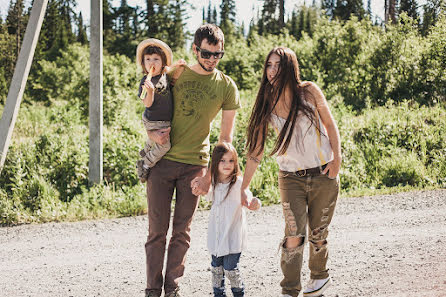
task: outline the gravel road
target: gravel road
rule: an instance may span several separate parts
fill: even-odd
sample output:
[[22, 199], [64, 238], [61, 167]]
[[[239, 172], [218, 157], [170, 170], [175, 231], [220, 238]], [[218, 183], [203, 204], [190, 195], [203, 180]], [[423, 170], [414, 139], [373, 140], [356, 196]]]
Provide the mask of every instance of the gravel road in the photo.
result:
[[[330, 256], [329, 265], [333, 283], [324, 296], [446, 296], [446, 190], [437, 190], [358, 198], [344, 198], [339, 200], [329, 234]], [[144, 244], [147, 234], [147, 217], [141, 216], [128, 218], [70, 223], [56, 223], [0, 228], [0, 297], [29, 296], [59, 297], [64, 296], [142, 296], [145, 285], [145, 265]], [[283, 223], [281, 206], [263, 207], [259, 212], [249, 212], [248, 219], [250, 232], [248, 249], [242, 256], [241, 265], [248, 296], [259, 297], [279, 296], [281, 275], [277, 247], [282, 237]], [[192, 241], [188, 256], [186, 272], [181, 284], [182, 296], [191, 297], [211, 296], [210, 271], [210, 258], [206, 249], [206, 235], [208, 211], [197, 211], [192, 227]], [[304, 262], [303, 283], [308, 280], [307, 262]]]

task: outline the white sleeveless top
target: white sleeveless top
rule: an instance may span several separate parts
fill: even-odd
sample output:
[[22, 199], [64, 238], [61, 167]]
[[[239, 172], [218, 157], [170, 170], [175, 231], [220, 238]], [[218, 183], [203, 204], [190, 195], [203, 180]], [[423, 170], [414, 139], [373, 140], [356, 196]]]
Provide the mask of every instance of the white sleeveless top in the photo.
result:
[[[319, 116], [315, 119], [319, 122], [320, 132], [315, 125], [311, 125], [311, 121], [301, 112], [299, 112], [290, 143], [285, 154], [276, 157], [280, 170], [292, 172], [321, 166], [333, 160], [333, 153], [326, 130]], [[278, 135], [286, 122], [286, 119], [280, 117], [272, 113], [271, 118], [271, 122]], [[314, 110], [316, 109], [311, 103], [306, 103]]]

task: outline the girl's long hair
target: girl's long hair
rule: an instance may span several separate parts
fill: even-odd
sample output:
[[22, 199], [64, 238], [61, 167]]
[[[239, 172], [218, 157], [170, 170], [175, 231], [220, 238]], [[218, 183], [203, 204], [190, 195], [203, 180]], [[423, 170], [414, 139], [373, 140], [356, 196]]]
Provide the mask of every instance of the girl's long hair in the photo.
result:
[[241, 175], [241, 171], [239, 166], [238, 159], [237, 151], [232, 144], [226, 142], [222, 142], [217, 144], [214, 148], [212, 154], [212, 159], [210, 168], [211, 172], [212, 181], [212, 185], [214, 189], [219, 181], [218, 179], [219, 175], [218, 169], [220, 161], [225, 153], [231, 152], [234, 163], [234, 170], [231, 175], [228, 190], [224, 198], [225, 200], [228, 195], [231, 189], [237, 180], [237, 177]]
[[[291, 49], [284, 47], [274, 47], [266, 57], [261, 85], [251, 114], [247, 130], [247, 144], [248, 154], [263, 151], [268, 130], [268, 124], [270, 121], [272, 113], [280, 98], [288, 88], [292, 97], [290, 109], [287, 119], [275, 143], [273, 150], [270, 154], [271, 156], [277, 152], [282, 155], [286, 152], [292, 137], [292, 133], [295, 127], [299, 112], [301, 112], [310, 119], [311, 123], [314, 123], [314, 113], [310, 106], [304, 103], [303, 93], [304, 91], [301, 83], [299, 67], [296, 55]], [[272, 82], [267, 79], [267, 67], [269, 59], [274, 53], [280, 57], [279, 69]]]

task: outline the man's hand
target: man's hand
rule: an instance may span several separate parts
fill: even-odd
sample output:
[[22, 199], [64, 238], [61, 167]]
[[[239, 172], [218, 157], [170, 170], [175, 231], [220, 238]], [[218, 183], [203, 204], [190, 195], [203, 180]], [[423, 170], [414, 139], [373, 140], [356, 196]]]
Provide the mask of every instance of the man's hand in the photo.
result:
[[169, 135], [170, 133], [171, 127], [168, 127], [170, 128], [147, 131], [147, 134], [150, 139], [158, 144], [162, 145], [166, 143], [169, 139]]
[[206, 175], [201, 177], [196, 177], [191, 181], [191, 185], [192, 193], [196, 196], [202, 195], [206, 195], [208, 192], [210, 187], [211, 181]]

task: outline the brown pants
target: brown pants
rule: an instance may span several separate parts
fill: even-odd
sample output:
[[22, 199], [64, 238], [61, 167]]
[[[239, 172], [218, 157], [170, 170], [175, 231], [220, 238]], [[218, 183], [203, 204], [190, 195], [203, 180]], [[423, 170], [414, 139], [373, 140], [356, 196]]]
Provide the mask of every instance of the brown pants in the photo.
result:
[[145, 245], [146, 257], [147, 289], [161, 290], [163, 286], [163, 275], [162, 275], [166, 245], [166, 237], [169, 226], [171, 211], [171, 204], [174, 191], [176, 188], [176, 199], [173, 220], [172, 236], [169, 243], [167, 257], [167, 262], [164, 283], [164, 289], [167, 294], [173, 291], [178, 287], [179, 280], [184, 275], [186, 253], [190, 245], [190, 227], [192, 219], [198, 204], [199, 198], [192, 194], [190, 184], [193, 178], [204, 175], [204, 170], [203, 166], [185, 164], [164, 159], [161, 159], [152, 169], [147, 182], [148, 215], [149, 221], [149, 233], [147, 241]]
[[[307, 224], [309, 232], [308, 240], [310, 244], [310, 249], [309, 266], [311, 273], [310, 277], [313, 279], [323, 279], [328, 277], [328, 270], [326, 267], [328, 256], [328, 245], [327, 241], [328, 231], [328, 227], [332, 219], [339, 191], [339, 179], [331, 179], [326, 175], [317, 174], [319, 175], [299, 177], [294, 173], [279, 171], [279, 186], [285, 220], [285, 237], [282, 244], [281, 266], [284, 277], [280, 284], [282, 288], [282, 294], [288, 294], [294, 297], [297, 297], [301, 289], [301, 273], [303, 254], [305, 243]], [[284, 247], [286, 240], [291, 237], [303, 238], [302, 244], [294, 248], [288, 248]]]

